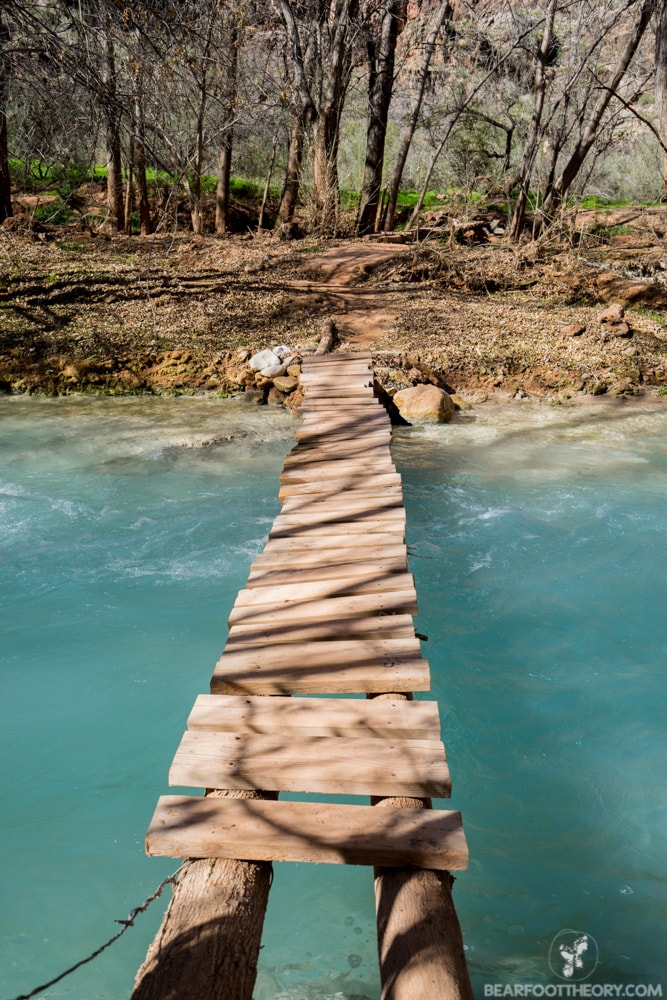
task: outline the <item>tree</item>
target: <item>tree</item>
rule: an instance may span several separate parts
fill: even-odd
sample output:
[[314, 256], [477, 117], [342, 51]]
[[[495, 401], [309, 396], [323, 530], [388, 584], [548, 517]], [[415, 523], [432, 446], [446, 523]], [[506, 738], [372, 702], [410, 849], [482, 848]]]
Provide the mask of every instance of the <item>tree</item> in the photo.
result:
[[541, 127], [547, 83], [547, 63], [554, 44], [554, 24], [559, 0], [549, 0], [545, 16], [541, 43], [535, 55], [535, 69], [533, 87], [533, 109], [528, 136], [524, 149], [523, 160], [519, 184], [519, 192], [510, 227], [510, 234], [513, 241], [517, 241], [522, 232], [529, 193], [529, 189], [539, 145], [542, 136]]
[[[655, 34], [655, 94], [658, 117], [658, 131], [663, 143], [667, 142], [667, 0], [659, 0], [658, 4]], [[664, 157], [663, 164], [664, 193], [667, 198], [667, 157]]]
[[429, 76], [429, 69], [439, 35], [444, 25], [451, 17], [451, 6], [448, 0], [440, 5], [426, 41], [418, 73], [415, 98], [404, 129], [390, 179], [386, 212], [383, 224], [388, 230], [393, 230], [400, 187], [408, 155], [417, 126]]
[[595, 142], [605, 115], [614, 96], [621, 86], [642, 39], [648, 27], [655, 8], [655, 0], [643, 0], [636, 18], [631, 26], [624, 46], [608, 84], [599, 88], [598, 97], [589, 113], [580, 119], [578, 138], [564, 165], [555, 173], [554, 178], [549, 184], [542, 207], [542, 218], [547, 223], [552, 220], [556, 212], [566, 197]]
[[375, 230], [381, 191], [386, 131], [394, 81], [394, 66], [397, 40], [407, 14], [406, 0], [384, 0], [381, 10], [382, 14], [378, 35], [372, 31], [372, 20], [367, 36], [369, 76], [368, 85], [368, 119], [365, 162], [357, 224], [358, 233], [366, 233]]
[[0, 222], [13, 215], [13, 211], [11, 195], [11, 184], [8, 149], [8, 133], [7, 120], [9, 97], [9, 84], [11, 72], [11, 60], [9, 52], [10, 33], [4, 23], [0, 9]]
[[[337, 165], [341, 117], [351, 72], [353, 48], [358, 25], [359, 0], [332, 0], [319, 4], [311, 0], [300, 5], [297, 16], [296, 5], [288, 0], [279, 0], [278, 7], [291, 48], [296, 96], [296, 119], [312, 123], [312, 177], [313, 225], [320, 231], [331, 232], [335, 229], [339, 204], [339, 190]], [[298, 146], [303, 129], [295, 127], [292, 134], [295, 148], [294, 162], [298, 161]], [[306, 60], [304, 53], [312, 53], [312, 59]]]
[[222, 135], [218, 167], [218, 178], [216, 190], [216, 207], [215, 230], [218, 235], [224, 235], [229, 228], [231, 166], [233, 143], [240, 36], [242, 21], [240, 7], [225, 14], [222, 37], [223, 74], [224, 78], [221, 100], [221, 120], [220, 124]]

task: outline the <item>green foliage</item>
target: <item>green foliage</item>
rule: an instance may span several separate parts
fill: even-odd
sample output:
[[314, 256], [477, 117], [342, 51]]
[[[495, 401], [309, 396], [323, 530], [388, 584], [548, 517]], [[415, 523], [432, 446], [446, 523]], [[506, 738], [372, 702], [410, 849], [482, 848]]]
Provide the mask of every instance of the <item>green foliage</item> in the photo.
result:
[[70, 222], [72, 218], [72, 210], [65, 200], [58, 199], [35, 208], [33, 215], [34, 220], [42, 223], [56, 225], [66, 224]]

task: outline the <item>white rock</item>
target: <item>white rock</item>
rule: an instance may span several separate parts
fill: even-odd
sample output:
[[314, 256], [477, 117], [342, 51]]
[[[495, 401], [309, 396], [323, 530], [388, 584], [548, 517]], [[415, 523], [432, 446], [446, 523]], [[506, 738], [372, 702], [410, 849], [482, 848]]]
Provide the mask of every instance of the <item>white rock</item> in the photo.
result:
[[287, 368], [287, 364], [283, 362], [276, 365], [270, 365], [265, 368], [261, 369], [260, 374], [266, 378], [273, 378], [284, 374]]
[[285, 345], [279, 345], [273, 348], [273, 352], [281, 361], [288, 357], [292, 354], [292, 350], [289, 346]]
[[257, 353], [257, 354], [250, 358], [247, 365], [254, 371], [258, 371], [271, 366], [280, 365], [281, 359], [271, 350], [267, 349]]

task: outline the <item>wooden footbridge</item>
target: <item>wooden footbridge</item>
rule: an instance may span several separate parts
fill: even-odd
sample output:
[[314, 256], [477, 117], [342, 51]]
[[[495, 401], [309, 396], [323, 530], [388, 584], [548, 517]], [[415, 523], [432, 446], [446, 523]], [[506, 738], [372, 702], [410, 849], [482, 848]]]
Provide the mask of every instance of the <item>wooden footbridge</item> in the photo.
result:
[[[466, 868], [468, 853], [459, 812], [430, 809], [430, 797], [449, 797], [451, 785], [435, 702], [412, 699], [412, 692], [429, 690], [429, 664], [422, 656], [412, 617], [418, 610], [413, 578], [408, 572], [401, 480], [390, 458], [390, 421], [374, 393], [369, 353], [314, 355], [303, 363], [303, 420], [280, 480], [282, 508], [231, 612], [227, 642], [211, 679], [211, 693], [197, 697], [169, 774], [170, 785], [207, 790], [207, 795], [161, 796], [147, 835], [148, 854], [212, 860], [186, 890], [178, 886], [162, 928], [139, 975], [133, 999], [191, 997], [250, 998], [268, 886], [258, 888], [258, 875], [273, 861], [364, 864], [375, 867], [380, 962], [384, 998], [472, 998], [458, 923], [451, 899], [451, 871]], [[221, 915], [195, 896], [213, 892], [243, 897]], [[371, 804], [338, 804], [325, 798], [343, 795], [369, 797]], [[279, 792], [310, 793], [306, 801], [278, 800]], [[190, 979], [205, 967], [208, 986], [192, 986]], [[210, 879], [213, 865], [224, 866], [213, 891]]]

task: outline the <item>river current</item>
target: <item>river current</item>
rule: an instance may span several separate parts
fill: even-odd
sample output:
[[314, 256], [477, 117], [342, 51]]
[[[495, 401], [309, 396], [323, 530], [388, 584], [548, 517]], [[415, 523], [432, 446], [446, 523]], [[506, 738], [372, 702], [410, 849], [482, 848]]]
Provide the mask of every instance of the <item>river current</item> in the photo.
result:
[[[445, 427], [397, 429], [392, 450], [404, 480], [411, 571], [415, 574], [425, 645], [453, 778], [453, 799], [435, 805], [461, 809], [472, 858], [468, 872], [458, 874], [454, 892], [477, 998], [496, 987], [567, 982], [552, 946], [564, 930], [587, 938], [586, 982], [667, 987], [665, 949], [667, 815], [665, 730], [667, 403], [565, 406], [524, 403], [479, 406]], [[252, 409], [223, 399], [36, 399], [0, 398], [1, 829], [0, 998], [26, 993], [97, 949], [179, 862], [144, 857], [143, 836], [194, 699], [206, 687], [224, 642], [227, 615], [277, 512], [277, 480], [297, 422], [281, 409]], [[276, 865], [255, 999], [379, 998], [371, 871], [339, 866]], [[160, 921], [163, 903], [157, 900], [116, 945], [40, 996], [86, 1000], [129, 997], [135, 972]]]

